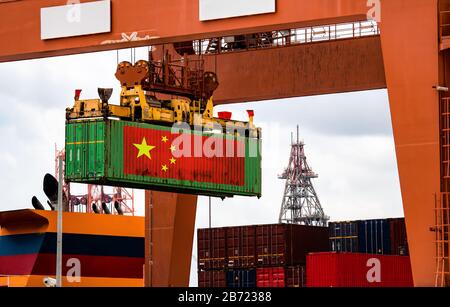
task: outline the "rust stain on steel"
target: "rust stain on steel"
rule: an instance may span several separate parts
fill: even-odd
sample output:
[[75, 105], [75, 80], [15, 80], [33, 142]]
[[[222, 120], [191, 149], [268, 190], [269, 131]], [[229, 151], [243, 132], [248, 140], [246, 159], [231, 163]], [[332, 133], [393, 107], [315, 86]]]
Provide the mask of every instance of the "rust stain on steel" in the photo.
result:
[[316, 95], [386, 88], [385, 74], [380, 39], [379, 35], [354, 39], [332, 41], [308, 44], [303, 44], [287, 47], [232, 53], [205, 57], [205, 69], [215, 71], [216, 69], [220, 84], [214, 95], [215, 104], [231, 103]]

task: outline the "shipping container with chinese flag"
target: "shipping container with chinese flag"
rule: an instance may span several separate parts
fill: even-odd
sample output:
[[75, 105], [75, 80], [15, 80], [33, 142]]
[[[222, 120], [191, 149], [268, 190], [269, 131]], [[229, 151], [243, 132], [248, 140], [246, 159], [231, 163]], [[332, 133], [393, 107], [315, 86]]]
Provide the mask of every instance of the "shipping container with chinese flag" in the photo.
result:
[[228, 197], [236, 195], [251, 196], [261, 196], [261, 140], [232, 134], [216, 133], [193, 130], [182, 126], [175, 128], [142, 123], [112, 120], [96, 120], [66, 123], [66, 160], [65, 177], [68, 182], [90, 183], [175, 192]]

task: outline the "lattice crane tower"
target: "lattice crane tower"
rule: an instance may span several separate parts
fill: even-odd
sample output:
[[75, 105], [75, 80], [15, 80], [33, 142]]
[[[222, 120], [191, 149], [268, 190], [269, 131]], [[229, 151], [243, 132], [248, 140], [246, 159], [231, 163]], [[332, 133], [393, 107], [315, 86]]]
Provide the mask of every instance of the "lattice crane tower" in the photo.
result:
[[308, 165], [304, 149], [305, 144], [299, 140], [299, 128], [297, 125], [297, 138], [295, 143], [292, 135], [291, 138], [291, 152], [288, 166], [278, 178], [286, 180], [284, 194], [279, 217], [279, 223], [297, 224], [315, 226], [327, 226], [329, 218], [324, 212], [311, 180], [318, 177]]

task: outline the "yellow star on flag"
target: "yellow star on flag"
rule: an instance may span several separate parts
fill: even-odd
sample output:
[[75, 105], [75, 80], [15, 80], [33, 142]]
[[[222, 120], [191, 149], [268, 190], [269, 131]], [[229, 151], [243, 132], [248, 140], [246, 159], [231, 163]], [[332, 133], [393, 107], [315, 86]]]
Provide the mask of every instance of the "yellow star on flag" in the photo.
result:
[[162, 171], [167, 172], [168, 169], [167, 165], [162, 165]]
[[151, 159], [150, 151], [154, 149], [156, 147], [154, 146], [148, 145], [145, 136], [140, 144], [133, 144], [139, 151], [137, 157], [138, 158], [144, 155]]
[[176, 148], [173, 144], [170, 148], [170, 149], [172, 152], [176, 151]]
[[162, 136], [162, 142], [166, 143], [168, 140], [167, 136]]
[[175, 164], [176, 163], [176, 159], [172, 157], [170, 160], [171, 165], [172, 164]]

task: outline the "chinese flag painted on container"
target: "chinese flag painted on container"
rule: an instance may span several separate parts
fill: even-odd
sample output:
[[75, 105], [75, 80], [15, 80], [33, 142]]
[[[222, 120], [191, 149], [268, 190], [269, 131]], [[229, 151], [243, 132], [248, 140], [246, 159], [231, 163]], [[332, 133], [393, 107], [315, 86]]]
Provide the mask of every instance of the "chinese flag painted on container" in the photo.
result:
[[[222, 155], [215, 155], [211, 157], [205, 156], [202, 145], [211, 137], [184, 133], [183, 142], [180, 142], [180, 134], [172, 134], [172, 131], [126, 126], [124, 129], [124, 170], [125, 174], [191, 181], [206, 183], [223, 184], [241, 186], [245, 185], [245, 142], [242, 140], [222, 141]], [[226, 152], [233, 152], [231, 158]], [[216, 149], [215, 145], [210, 147]]]

